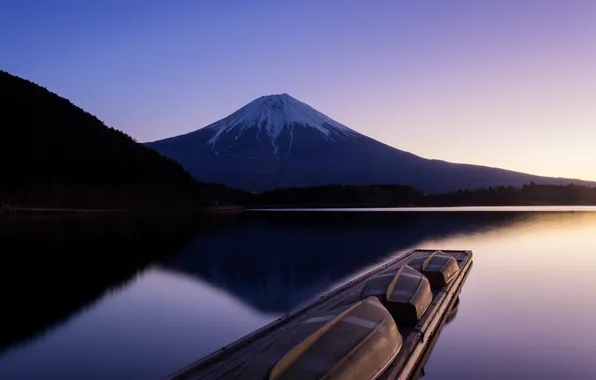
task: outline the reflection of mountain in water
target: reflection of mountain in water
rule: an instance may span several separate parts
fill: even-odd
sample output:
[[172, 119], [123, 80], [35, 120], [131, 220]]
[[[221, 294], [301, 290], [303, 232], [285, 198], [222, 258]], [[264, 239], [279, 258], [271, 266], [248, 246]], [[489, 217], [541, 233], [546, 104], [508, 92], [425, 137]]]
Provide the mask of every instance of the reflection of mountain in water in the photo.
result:
[[272, 213], [259, 215], [252, 222], [231, 228], [214, 235], [198, 238], [177, 257], [163, 265], [166, 269], [197, 277], [227, 291], [262, 312], [273, 313], [286, 313], [320, 294], [342, 280], [364, 268], [390, 257], [394, 253], [416, 245], [428, 239], [446, 237], [456, 234], [480, 232], [521, 222], [532, 215], [527, 213], [460, 213], [335, 213], [331, 214], [311, 213], [306, 214]]
[[293, 309], [357, 272], [386, 258], [394, 252], [418, 245], [425, 240], [510, 226], [537, 216], [530, 213], [402, 213], [375, 215], [366, 214], [260, 215], [229, 227], [230, 220], [222, 221], [223, 225], [210, 220], [199, 223], [176, 219], [155, 221], [147, 220], [102, 219], [96, 220], [68, 218], [58, 223], [42, 220], [20, 224], [0, 225], [0, 240], [3, 244], [0, 260], [0, 293], [3, 315], [0, 325], [0, 353], [43, 333], [75, 316], [110, 291], [126, 283], [137, 273], [153, 263], [161, 262], [169, 270], [205, 280], [239, 298], [254, 308], [266, 312], [284, 313]]
[[107, 292], [125, 283], [139, 271], [156, 261], [178, 252], [196, 233], [197, 224], [178, 220], [174, 221], [138, 220], [119, 218], [69, 218], [57, 220], [32, 220], [0, 225], [0, 239], [3, 243], [0, 270], [0, 296], [2, 300], [2, 322], [0, 326], [0, 352], [41, 334], [57, 324], [64, 322], [92, 304]]

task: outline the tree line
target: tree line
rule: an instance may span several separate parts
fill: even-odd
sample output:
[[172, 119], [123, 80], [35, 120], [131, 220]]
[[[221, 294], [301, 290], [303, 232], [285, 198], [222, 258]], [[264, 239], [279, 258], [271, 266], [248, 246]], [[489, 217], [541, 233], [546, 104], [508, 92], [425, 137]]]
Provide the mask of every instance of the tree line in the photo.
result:
[[437, 206], [505, 206], [528, 205], [596, 205], [596, 187], [590, 187], [571, 184], [567, 185], [540, 185], [532, 182], [521, 187], [503, 186], [469, 190], [463, 189], [454, 192], [439, 194], [427, 194], [408, 186], [398, 185], [363, 186], [347, 186], [335, 185], [305, 188], [295, 188], [279, 189], [252, 195], [247, 201], [254, 206], [324, 207], [397, 207], [420, 206], [426, 207]]

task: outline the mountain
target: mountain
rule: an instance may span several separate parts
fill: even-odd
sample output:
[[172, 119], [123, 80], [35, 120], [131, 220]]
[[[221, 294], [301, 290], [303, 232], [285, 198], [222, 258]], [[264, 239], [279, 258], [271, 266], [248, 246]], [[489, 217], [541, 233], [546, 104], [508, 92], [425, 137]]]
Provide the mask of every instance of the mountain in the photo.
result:
[[179, 164], [136, 142], [124, 133], [108, 127], [95, 117], [74, 105], [69, 101], [27, 80], [0, 70], [0, 197], [0, 201], [13, 204], [43, 207], [83, 207], [90, 208], [157, 207], [194, 204], [223, 186], [200, 186]]
[[532, 182], [546, 184], [588, 183], [583, 181], [557, 178], [542, 177], [500, 169], [426, 159], [392, 147], [361, 134], [347, 127], [288, 95], [283, 94], [260, 97], [225, 118], [194, 132], [145, 144], [166, 156], [179, 162], [199, 181], [214, 182], [250, 191], [261, 191], [284, 187], [302, 187], [335, 184], [355, 185], [400, 184], [409, 185], [427, 192], [446, 192], [466, 188], [477, 188], [502, 185], [520, 186]]

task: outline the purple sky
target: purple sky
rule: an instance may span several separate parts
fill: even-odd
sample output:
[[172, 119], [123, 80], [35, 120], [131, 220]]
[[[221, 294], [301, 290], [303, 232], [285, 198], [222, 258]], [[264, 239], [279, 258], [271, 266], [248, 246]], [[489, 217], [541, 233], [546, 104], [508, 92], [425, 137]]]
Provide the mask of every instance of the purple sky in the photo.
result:
[[99, 117], [105, 123], [126, 132], [140, 141], [150, 141], [192, 131], [222, 118], [257, 97], [275, 93], [287, 93], [356, 130], [398, 148], [432, 158], [502, 167], [537, 174], [596, 179], [596, 64], [596, 0], [474, 0], [374, 1], [312, 1], [204, 0], [154, 1], [4, 0], [0, 14], [0, 69], [39, 83]]

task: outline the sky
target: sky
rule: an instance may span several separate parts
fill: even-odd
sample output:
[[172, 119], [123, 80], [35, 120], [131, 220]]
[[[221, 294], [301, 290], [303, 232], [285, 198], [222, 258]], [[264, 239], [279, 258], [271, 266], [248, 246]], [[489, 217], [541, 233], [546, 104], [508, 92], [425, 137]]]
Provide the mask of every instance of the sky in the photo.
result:
[[0, 69], [38, 83], [97, 116], [108, 125], [128, 133], [142, 143], [193, 131], [221, 119], [259, 96], [282, 93], [289, 94], [355, 130], [390, 145], [425, 157], [498, 167], [542, 175], [596, 180], [596, 1], [590, 0], [405, 0], [397, 1], [313, 0], [198, 0], [157, 1], [103, 0], [3, 0], [0, 15]]

